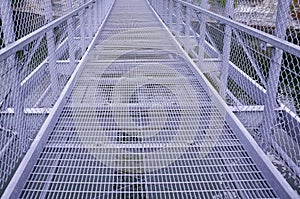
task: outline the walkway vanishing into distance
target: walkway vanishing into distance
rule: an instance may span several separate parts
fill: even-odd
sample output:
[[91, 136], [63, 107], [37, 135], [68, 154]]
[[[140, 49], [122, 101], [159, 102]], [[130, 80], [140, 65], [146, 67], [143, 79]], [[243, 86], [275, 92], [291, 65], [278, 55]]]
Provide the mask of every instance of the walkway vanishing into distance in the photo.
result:
[[78, 70], [76, 69], [62, 101], [49, 123], [53, 128], [46, 128], [45, 132], [28, 152], [12, 180], [5, 193], [14, 198], [123, 198], [147, 199], [170, 198], [216, 198], [290, 198], [293, 194], [278, 172], [239, 121], [224, 102], [173, 36], [145, 0], [116, 0], [108, 17], [95, 41], [95, 45], [91, 48]]

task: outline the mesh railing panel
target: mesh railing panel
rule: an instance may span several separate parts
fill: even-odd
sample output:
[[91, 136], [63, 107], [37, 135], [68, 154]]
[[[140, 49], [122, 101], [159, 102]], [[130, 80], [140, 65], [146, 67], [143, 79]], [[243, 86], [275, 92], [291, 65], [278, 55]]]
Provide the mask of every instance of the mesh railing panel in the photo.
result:
[[[278, 11], [284, 15], [287, 19], [287, 24], [284, 26], [278, 27], [282, 28], [289, 27], [286, 31], [286, 35], [285, 39], [290, 42], [299, 45], [300, 43], [299, 39], [300, 19], [300, 2], [297, 0], [286, 0], [282, 1], [272, 0], [228, 0], [233, 3], [232, 10], [232, 14], [231, 18], [236, 21], [247, 25], [254, 28], [273, 35], [276, 24], [276, 19]], [[220, 15], [226, 16], [226, 0], [207, 0], [207, 8], [208, 10]], [[184, 1], [193, 3], [195, 5], [201, 6], [201, 0], [184, 0]], [[281, 2], [283, 4], [278, 4]]]
[[[300, 128], [300, 100], [300, 75], [299, 63], [300, 59], [299, 36], [299, 19], [296, 15], [299, 5], [298, 1], [210, 1], [168, 1], [167, 6], [163, 6], [157, 1], [153, 0], [152, 5], [183, 47], [190, 57], [194, 60], [210, 82], [236, 114], [245, 126], [269, 156], [273, 162], [293, 187], [300, 194], [300, 152]], [[211, 10], [214, 14], [205, 13], [201, 8]], [[214, 7], [222, 9], [211, 9], [213, 3]], [[193, 2], [189, 4], [184, 2]]]
[[[52, 108], [75, 68], [85, 53], [104, 17], [104, 13], [108, 8], [108, 2], [100, 1], [95, 2], [91, 1], [85, 3], [78, 1], [39, 1], [25, 0], [7, 1], [5, 0], [0, 2], [1, 18], [0, 75], [0, 179], [0, 193], [1, 195], [9, 179], [23, 157]], [[96, 9], [102, 9], [102, 17], [97, 15]], [[71, 11], [73, 15], [65, 15], [70, 13]], [[99, 21], [94, 19], [99, 17]], [[63, 12], [57, 12], [61, 9]]]
[[277, 198], [277, 196], [225, 120], [221, 113], [201, 84], [194, 68], [182, 58], [182, 52], [178, 51], [168, 33], [157, 20], [145, 1], [133, 0], [118, 0], [115, 4], [99, 37], [99, 42], [88, 56], [87, 60], [61, 113], [56, 124], [40, 154], [20, 194], [19, 198], [66, 198], [70, 197], [91, 198], [233, 198]]
[[[100, 43], [88, 57], [87, 63], [73, 89], [42, 151], [35, 151], [37, 159], [24, 186], [15, 189], [21, 189], [20, 198], [158, 198], [278, 198], [276, 194], [265, 178], [264, 173], [270, 174], [259, 169], [244, 147], [244, 145], [211, 98], [211, 94], [200, 82], [199, 74], [182, 58], [181, 54], [173, 51], [176, 47], [144, 1], [121, 1], [115, 5], [117, 10], [100, 36]], [[298, 59], [297, 47], [278, 46], [278, 41], [269, 42], [267, 35], [249, 33], [234, 23], [210, 14], [204, 15], [195, 8], [180, 1], [161, 1], [151, 0], [152, 4], [191, 58], [195, 60], [213, 85], [265, 150], [280, 167], [283, 159], [288, 166], [287, 174], [296, 179], [290, 184], [297, 185], [299, 145], [298, 136], [299, 125], [296, 105], [299, 101], [294, 97], [299, 87], [297, 67], [283, 65], [284, 60]], [[38, 29], [33, 37], [24, 30], [15, 44], [15, 28], [6, 24], [14, 24], [12, 15], [1, 15], [1, 35], [3, 45], [0, 54], [0, 61], [3, 89], [0, 100], [0, 112], [1, 131], [0, 148], [1, 194], [11, 175], [31, 143], [93, 38], [111, 1], [45, 1], [44, 13], [48, 26], [33, 25], [29, 32]], [[227, 17], [232, 15], [224, 11], [224, 1], [211, 1], [216, 5], [215, 12]], [[292, 81], [292, 87], [276, 82], [276, 77]], [[285, 70], [272, 72], [271, 64]], [[3, 1], [9, 13], [13, 4]], [[275, 97], [265, 102], [264, 97], [274, 95], [275, 89]], [[60, 8], [56, 17], [54, 10], [55, 5]], [[72, 10], [74, 14], [66, 16]], [[81, 3], [87, 3], [83, 8]]]

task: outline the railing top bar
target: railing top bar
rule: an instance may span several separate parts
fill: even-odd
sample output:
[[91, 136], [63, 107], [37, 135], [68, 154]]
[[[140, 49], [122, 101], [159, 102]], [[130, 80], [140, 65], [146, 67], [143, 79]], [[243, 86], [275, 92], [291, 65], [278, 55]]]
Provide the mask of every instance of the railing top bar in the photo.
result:
[[22, 38], [16, 41], [11, 44], [0, 50], [0, 61], [2, 61], [6, 58], [19, 50], [21, 50], [23, 46], [27, 45], [28, 44], [47, 32], [49, 30], [56, 26], [67, 19], [71, 16], [74, 15], [80, 11], [96, 1], [97, 0], [91, 0], [86, 3], [80, 6], [69, 13], [65, 14], [65, 15], [58, 18], [52, 21], [33, 32]]
[[206, 15], [214, 18], [233, 27], [238, 30], [245, 32], [254, 36], [262, 40], [263, 41], [283, 50], [298, 57], [300, 57], [300, 46], [296, 45], [285, 40], [256, 29], [241, 23], [237, 22], [233, 20], [214, 13], [200, 7], [184, 1], [180, 0], [175, 0], [187, 6], [205, 14]]

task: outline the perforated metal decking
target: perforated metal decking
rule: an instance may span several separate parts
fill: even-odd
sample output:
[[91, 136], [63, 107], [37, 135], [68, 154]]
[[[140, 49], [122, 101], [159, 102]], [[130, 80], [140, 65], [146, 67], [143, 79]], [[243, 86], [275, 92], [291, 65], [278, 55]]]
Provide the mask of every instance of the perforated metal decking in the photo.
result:
[[235, 134], [226, 122], [202, 86], [192, 66], [183, 59], [167, 32], [156, 18], [144, 0], [118, 0], [115, 5], [100, 36], [98, 43], [91, 53], [67, 101], [51, 134], [18, 197], [23, 198], [198, 198], [278, 198], [268, 183]]

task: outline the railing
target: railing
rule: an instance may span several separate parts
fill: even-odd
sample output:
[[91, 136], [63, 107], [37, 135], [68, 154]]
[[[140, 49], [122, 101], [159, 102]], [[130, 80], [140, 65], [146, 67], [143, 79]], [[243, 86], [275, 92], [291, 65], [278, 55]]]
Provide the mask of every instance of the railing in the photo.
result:
[[[297, 7], [289, 0], [278, 1], [276, 16], [274, 22], [274, 28], [269, 26], [259, 26], [259, 30], [255, 29], [255, 25], [238, 23], [244, 21], [234, 18], [238, 14], [234, 11], [241, 8], [232, 0], [227, 0], [225, 5], [218, 10], [217, 14], [207, 9], [209, 5], [206, 0], [202, 0], [200, 6], [178, 0], [149, 0], [157, 12], [192, 59], [197, 63], [199, 67], [219, 93], [236, 114], [245, 126], [267, 153], [280, 160], [275, 162], [279, 167], [286, 166], [293, 178], [300, 180], [300, 70], [299, 21], [297, 12], [292, 11]], [[89, 1], [77, 0], [66, 0], [54, 5], [51, 0], [43, 0], [41, 5], [19, 0], [2, 0], [0, 4], [0, 76], [0, 195], [14, 171], [37, 134], [61, 93], [68, 80], [78, 64], [82, 62], [113, 0], [93, 0]], [[287, 16], [292, 16], [293, 12], [297, 14], [291, 19]]]
[[289, 176], [293, 186], [298, 186], [300, 173], [300, 70], [299, 19], [291, 19], [289, 7], [294, 3], [290, 1], [278, 1], [276, 16], [274, 22], [274, 27], [265, 25], [257, 29], [248, 25], [238, 22], [240, 18], [232, 18], [238, 15], [236, 9], [241, 9], [235, 0], [227, 0], [222, 9], [222, 14], [213, 12], [208, 10], [209, 2], [206, 0], [202, 0], [200, 6], [180, 0], [148, 0], [155, 10], [187, 53], [198, 65], [200, 69], [239, 118], [244, 125], [268, 155], [272, 157], [273, 162], [285, 175]]
[[52, 0], [43, 0], [42, 5], [36, 4], [36, 1], [25, 1], [15, 1], [3, 0], [0, 4], [0, 23], [1, 40], [0, 43], [0, 110], [0, 196], [3, 191], [14, 171], [17, 167], [57, 100], [71, 75], [81, 61], [82, 62], [93, 39], [97, 36], [97, 32], [103, 21], [113, 1], [114, 0], [93, 0], [89, 1], [77, 0], [73, 0], [61, 1], [59, 5], [54, 4]]

